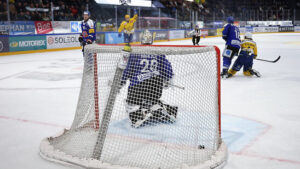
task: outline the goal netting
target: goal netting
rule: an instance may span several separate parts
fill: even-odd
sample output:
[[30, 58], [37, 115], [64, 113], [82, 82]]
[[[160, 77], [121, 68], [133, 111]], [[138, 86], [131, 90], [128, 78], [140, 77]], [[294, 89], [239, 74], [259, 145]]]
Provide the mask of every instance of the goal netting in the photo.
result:
[[193, 168], [201, 169], [220, 168], [225, 165], [227, 157], [227, 148], [221, 138], [220, 115], [220, 52], [218, 48], [213, 46], [138, 46], [133, 46], [130, 53], [122, 52], [123, 46], [95, 45], [86, 45], [85, 50], [83, 75], [80, 93], [75, 116], [71, 127], [55, 136], [44, 139], [40, 146], [40, 153], [42, 157], [52, 161], [79, 166], [85, 168], [143, 168], [160, 169]]

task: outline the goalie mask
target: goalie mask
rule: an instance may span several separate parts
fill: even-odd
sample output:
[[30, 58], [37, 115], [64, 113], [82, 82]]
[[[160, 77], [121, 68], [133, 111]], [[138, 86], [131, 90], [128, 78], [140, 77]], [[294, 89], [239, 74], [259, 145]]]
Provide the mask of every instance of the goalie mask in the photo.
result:
[[153, 42], [153, 38], [152, 33], [148, 30], [147, 29], [142, 33], [141, 44], [144, 45], [151, 45]]

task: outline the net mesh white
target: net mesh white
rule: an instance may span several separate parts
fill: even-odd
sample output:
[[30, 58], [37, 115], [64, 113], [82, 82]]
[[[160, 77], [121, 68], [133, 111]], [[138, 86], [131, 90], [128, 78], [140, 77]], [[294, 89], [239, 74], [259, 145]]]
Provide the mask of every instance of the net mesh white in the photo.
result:
[[117, 46], [88, 45], [85, 49], [83, 77], [76, 113], [72, 126], [56, 136], [47, 138], [42, 141], [40, 148], [40, 153], [44, 158], [54, 161], [61, 162], [88, 168], [149, 168], [164, 169], [187, 168], [221, 168], [225, 164], [227, 156], [227, 149], [220, 136], [219, 63], [219, 50], [215, 47], [159, 46], [133, 46], [130, 53], [122, 52], [123, 47]]

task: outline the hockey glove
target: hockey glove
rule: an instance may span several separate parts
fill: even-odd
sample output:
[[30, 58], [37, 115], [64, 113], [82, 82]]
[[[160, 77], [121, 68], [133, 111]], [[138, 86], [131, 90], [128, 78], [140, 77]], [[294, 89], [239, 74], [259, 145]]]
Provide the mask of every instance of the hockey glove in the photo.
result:
[[92, 40], [88, 39], [86, 43], [88, 44], [92, 44]]
[[227, 36], [222, 36], [222, 37], [226, 42], [227, 40]]
[[81, 36], [80, 35], [78, 39], [80, 43], [83, 42], [83, 37]]
[[118, 37], [121, 37], [122, 35], [122, 33], [120, 33], [119, 32]]

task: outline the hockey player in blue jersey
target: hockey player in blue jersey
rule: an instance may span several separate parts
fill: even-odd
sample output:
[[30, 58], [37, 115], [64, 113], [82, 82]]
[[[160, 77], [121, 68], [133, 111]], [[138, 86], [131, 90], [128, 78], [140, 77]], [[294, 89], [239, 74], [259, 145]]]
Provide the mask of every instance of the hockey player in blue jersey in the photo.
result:
[[[125, 85], [127, 80], [130, 80], [126, 102], [126, 110], [129, 115], [129, 118], [132, 124], [132, 126], [136, 128], [157, 123], [171, 123], [175, 122], [177, 114], [178, 107], [165, 104], [160, 99], [162, 95], [163, 89], [169, 86], [173, 77], [173, 72], [171, 64], [167, 59], [165, 55], [142, 54], [138, 54], [128, 53], [128, 61], [123, 74], [121, 82], [121, 86]], [[130, 51], [130, 46], [126, 46], [127, 50], [125, 51]]]
[[222, 77], [226, 77], [228, 73], [228, 70], [231, 64], [232, 59], [233, 57], [238, 55], [240, 48], [240, 42], [241, 44], [240, 36], [240, 32], [238, 28], [233, 24], [234, 22], [234, 18], [232, 17], [228, 17], [227, 22], [229, 23], [224, 26], [224, 29], [222, 33], [223, 34], [222, 37], [226, 42], [226, 46], [223, 52], [223, 70], [221, 74]]
[[96, 26], [93, 20], [91, 19], [90, 18], [90, 12], [88, 11], [84, 11], [83, 18], [84, 16], [84, 20], [81, 23], [82, 32], [79, 37], [79, 42], [80, 42], [82, 47], [83, 47], [82, 51], [84, 52], [84, 47], [85, 45], [94, 43], [96, 40]]

